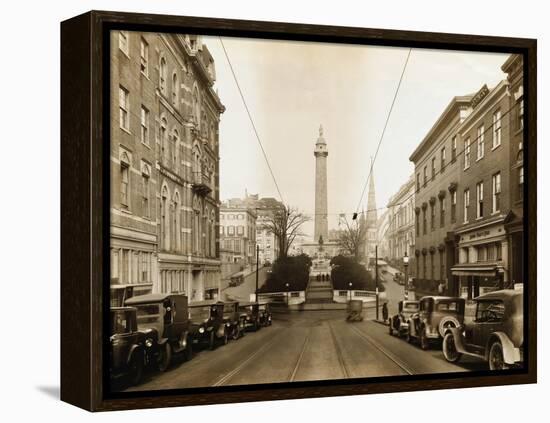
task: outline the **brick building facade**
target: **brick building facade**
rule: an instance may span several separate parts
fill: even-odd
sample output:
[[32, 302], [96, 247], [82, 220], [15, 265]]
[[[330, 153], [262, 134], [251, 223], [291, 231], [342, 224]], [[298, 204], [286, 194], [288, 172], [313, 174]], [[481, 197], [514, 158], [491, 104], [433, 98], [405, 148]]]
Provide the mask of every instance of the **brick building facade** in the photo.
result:
[[124, 284], [143, 286], [143, 291], [164, 292], [184, 292], [193, 300], [200, 300], [218, 291], [220, 278], [219, 242], [219, 147], [218, 128], [220, 115], [225, 110], [213, 88], [215, 80], [215, 64], [207, 48], [198, 36], [112, 31], [111, 36], [111, 270], [112, 289]]
[[520, 56], [512, 55], [501, 68], [509, 76], [492, 89], [484, 85], [476, 94], [460, 97], [456, 96], [409, 159], [415, 163], [415, 252], [411, 265], [416, 288], [423, 293], [436, 292], [462, 296], [470, 299], [487, 291], [509, 287], [523, 280], [523, 89], [523, 70]]

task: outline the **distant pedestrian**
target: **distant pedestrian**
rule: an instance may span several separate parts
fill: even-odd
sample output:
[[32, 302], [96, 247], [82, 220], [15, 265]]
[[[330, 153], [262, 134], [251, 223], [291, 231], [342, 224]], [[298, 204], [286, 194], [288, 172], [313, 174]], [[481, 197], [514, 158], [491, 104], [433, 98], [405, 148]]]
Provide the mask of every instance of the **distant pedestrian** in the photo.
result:
[[388, 319], [388, 309], [387, 304], [385, 301], [382, 308], [382, 314], [384, 322], [385, 324]]

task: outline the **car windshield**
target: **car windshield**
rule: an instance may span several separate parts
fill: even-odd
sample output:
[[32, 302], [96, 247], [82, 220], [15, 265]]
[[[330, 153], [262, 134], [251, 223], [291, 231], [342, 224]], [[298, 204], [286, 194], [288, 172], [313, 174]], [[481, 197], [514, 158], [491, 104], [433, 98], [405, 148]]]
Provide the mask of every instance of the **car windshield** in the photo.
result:
[[189, 313], [190, 319], [197, 321], [201, 320], [207, 320], [210, 316], [210, 306], [200, 306], [198, 307], [189, 307]]
[[119, 312], [115, 312], [112, 314], [111, 325], [111, 335], [118, 334], [123, 334], [131, 332], [131, 325], [130, 312], [121, 311]]
[[264, 311], [267, 309], [267, 305], [265, 304], [261, 305], [259, 305], [259, 310]]
[[137, 319], [138, 327], [142, 329], [156, 327], [161, 319], [160, 304], [146, 304], [142, 305], [137, 305]]
[[458, 302], [454, 301], [452, 302], [441, 302], [436, 305], [437, 312], [438, 311], [453, 311], [455, 312], [459, 310]]
[[243, 306], [242, 305], [241, 310], [246, 312], [248, 313], [252, 313], [254, 311], [254, 307], [253, 305], [249, 305], [247, 306]]
[[408, 303], [404, 304], [403, 310], [409, 312], [415, 312], [419, 310], [419, 304], [417, 303]]
[[490, 301], [479, 301], [477, 306], [476, 315], [476, 322], [497, 322], [502, 320], [504, 316], [504, 303], [500, 300], [494, 300]]

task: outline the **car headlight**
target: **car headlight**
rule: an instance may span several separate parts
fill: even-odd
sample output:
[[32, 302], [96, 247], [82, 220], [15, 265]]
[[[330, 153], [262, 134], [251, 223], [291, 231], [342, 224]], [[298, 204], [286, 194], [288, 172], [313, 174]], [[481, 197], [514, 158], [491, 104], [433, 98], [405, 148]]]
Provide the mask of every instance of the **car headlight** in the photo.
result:
[[199, 329], [199, 333], [201, 333], [201, 334], [205, 332], [204, 326], [203, 328], [202, 325]]
[[152, 347], [153, 343], [152, 339], [151, 338], [147, 338], [149, 339], [146, 339], [145, 344], [145, 346], [149, 348]]
[[269, 315], [268, 320], [271, 320], [273, 318], [270, 316]]
[[230, 322], [227, 322], [226, 325], [228, 327], [230, 327]]

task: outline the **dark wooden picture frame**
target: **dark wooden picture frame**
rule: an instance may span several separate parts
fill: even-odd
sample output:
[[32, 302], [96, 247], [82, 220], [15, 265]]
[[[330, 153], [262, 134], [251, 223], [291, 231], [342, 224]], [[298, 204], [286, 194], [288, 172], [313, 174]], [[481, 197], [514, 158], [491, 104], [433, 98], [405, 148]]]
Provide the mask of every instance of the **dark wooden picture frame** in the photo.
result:
[[[92, 11], [61, 23], [61, 296], [61, 400], [94, 411], [301, 398], [516, 384], [537, 383], [536, 301], [537, 297], [536, 278], [536, 237], [537, 181], [536, 172], [537, 40], [527, 39], [341, 27], [142, 14]], [[105, 395], [104, 305], [109, 302], [104, 275], [109, 274], [109, 262], [105, 255], [109, 245], [108, 229], [109, 213], [108, 162], [105, 155], [108, 126], [109, 91], [105, 63], [109, 61], [106, 46], [109, 41], [108, 30], [121, 29], [158, 32], [185, 32], [214, 35], [391, 46], [515, 53], [523, 55], [525, 81], [525, 137], [526, 203], [524, 216], [526, 291], [525, 368], [520, 371], [510, 370], [499, 374], [421, 375], [398, 377], [371, 378], [367, 380], [340, 380], [277, 385], [261, 385], [195, 389], [191, 391], [141, 392], [130, 395]]]

